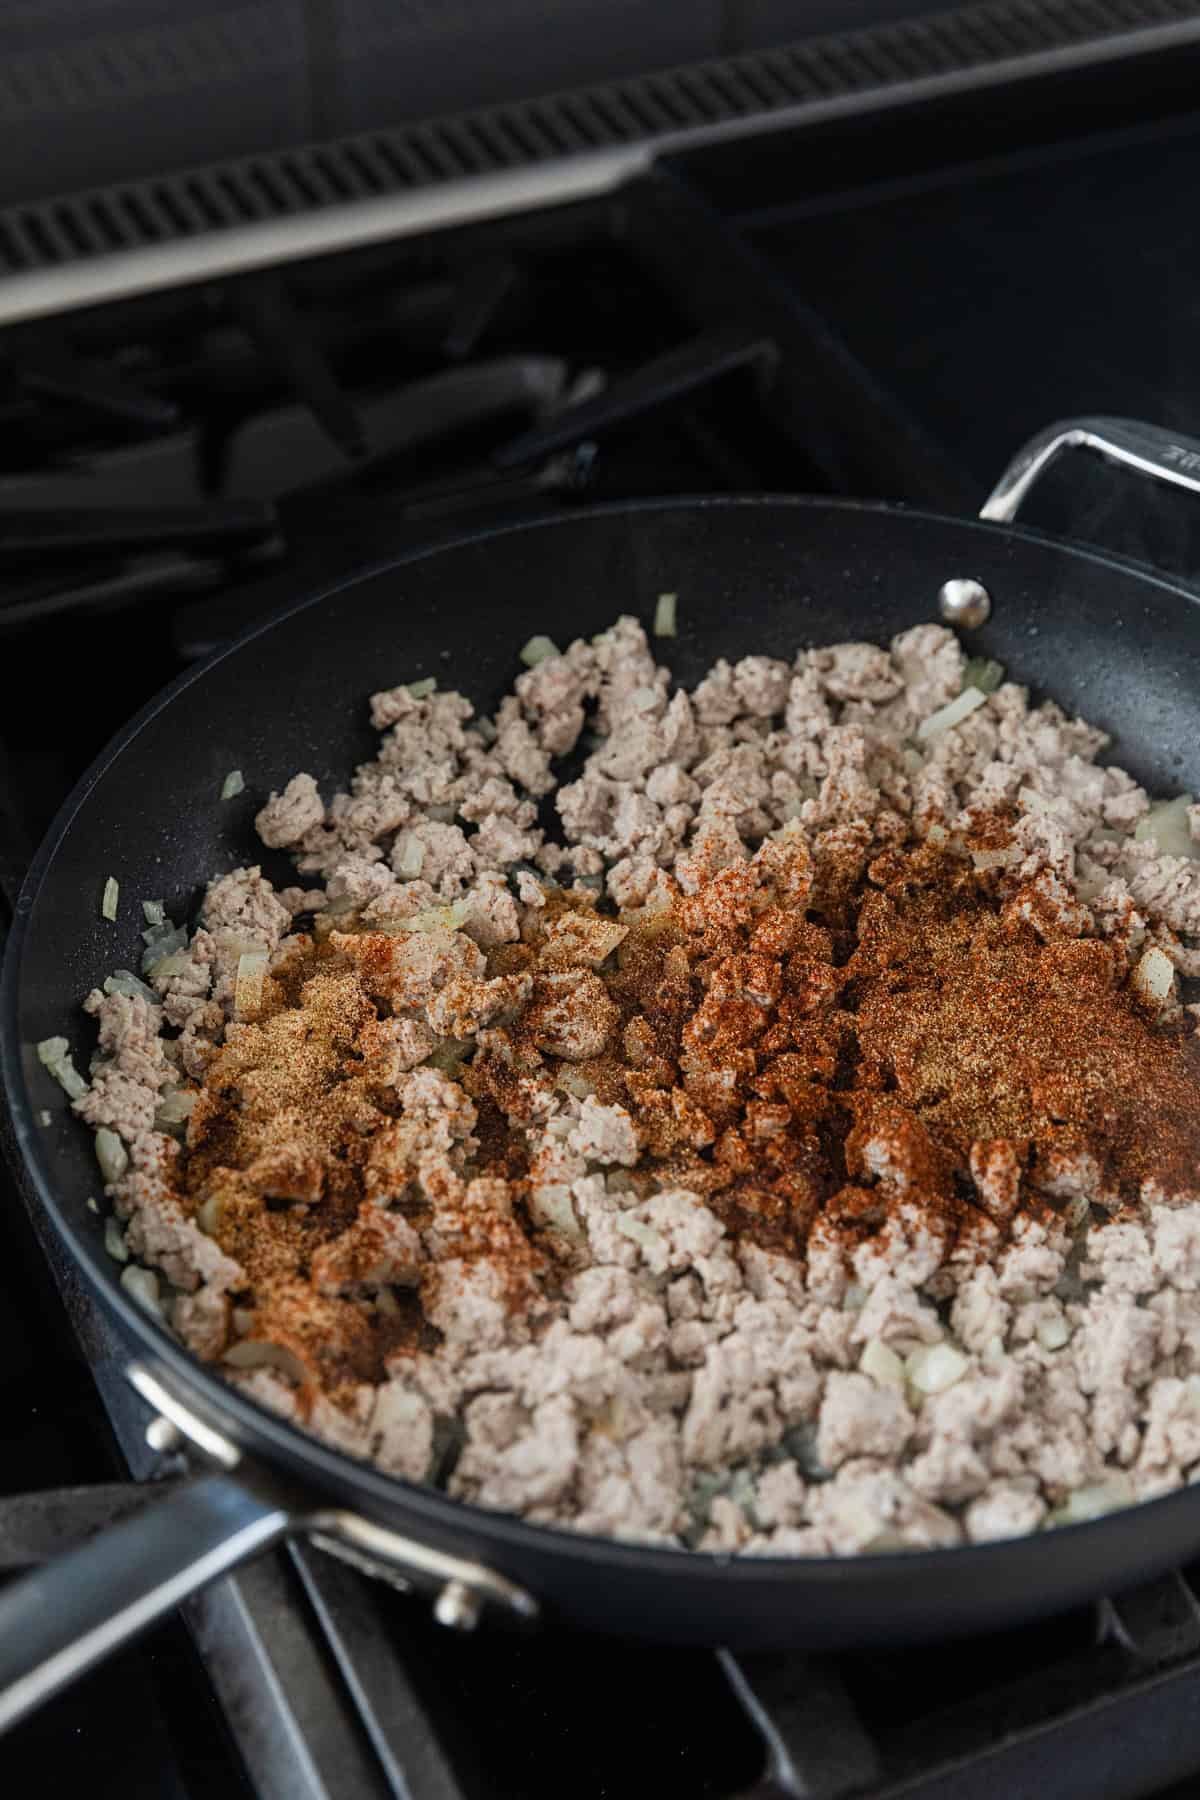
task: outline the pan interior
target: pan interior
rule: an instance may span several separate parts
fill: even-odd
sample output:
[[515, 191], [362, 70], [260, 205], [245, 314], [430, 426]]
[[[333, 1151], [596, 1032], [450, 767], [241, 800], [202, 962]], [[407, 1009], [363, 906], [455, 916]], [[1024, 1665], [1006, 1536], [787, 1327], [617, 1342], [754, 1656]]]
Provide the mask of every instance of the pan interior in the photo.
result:
[[[120, 1290], [88, 1197], [101, 1197], [92, 1147], [33, 1053], [39, 1038], [67, 1034], [83, 1069], [92, 1041], [78, 999], [115, 967], [138, 967], [142, 899], [164, 899], [173, 918], [192, 916], [206, 878], [243, 862], [260, 862], [272, 878], [293, 879], [287, 859], [264, 852], [252, 829], [257, 808], [298, 769], [312, 772], [328, 795], [374, 748], [365, 699], [374, 690], [431, 675], [490, 711], [519, 670], [519, 646], [542, 632], [561, 644], [599, 631], [627, 611], [650, 625], [660, 593], [678, 594], [679, 635], [656, 646], [679, 682], [694, 684], [716, 659], [756, 652], [791, 658], [798, 648], [852, 639], [882, 641], [908, 626], [936, 618], [936, 592], [949, 576], [975, 576], [994, 596], [990, 623], [966, 637], [973, 653], [1000, 658], [1012, 676], [1110, 731], [1114, 757], [1157, 792], [1200, 791], [1200, 645], [1195, 598], [1135, 570], [1028, 534], [874, 507], [772, 500], [650, 503], [490, 534], [373, 573], [296, 607], [237, 643], [148, 707], [96, 764], [56, 822], [26, 887], [7, 985], [7, 1069], [17, 1131], [46, 1201], [84, 1264], [144, 1334], [145, 1325]], [[107, 876], [120, 881], [120, 915], [112, 925], [99, 916]], [[222, 781], [235, 767], [244, 773], [246, 792], [223, 803]]]

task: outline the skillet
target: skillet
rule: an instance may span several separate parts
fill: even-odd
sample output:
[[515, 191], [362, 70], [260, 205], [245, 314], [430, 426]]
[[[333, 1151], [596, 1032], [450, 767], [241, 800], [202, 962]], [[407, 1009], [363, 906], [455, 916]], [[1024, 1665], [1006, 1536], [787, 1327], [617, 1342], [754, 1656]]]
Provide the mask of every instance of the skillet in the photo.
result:
[[[253, 834], [254, 811], [300, 767], [328, 789], [375, 750], [364, 699], [377, 688], [432, 674], [490, 711], [516, 671], [516, 647], [539, 632], [564, 640], [602, 630], [622, 610], [649, 617], [660, 591], [679, 593], [680, 636], [657, 650], [690, 686], [717, 659], [855, 639], [880, 641], [939, 612], [962, 626], [971, 653], [999, 658], [1011, 675], [1110, 731], [1117, 760], [1153, 791], [1200, 790], [1200, 598], [1142, 569], [1010, 524], [1039, 473], [1066, 448], [1087, 448], [1128, 469], [1200, 492], [1200, 445], [1128, 421], [1091, 419], [1048, 428], [1013, 461], [977, 523], [868, 504], [789, 498], [663, 500], [487, 531], [369, 572], [262, 622], [148, 704], [82, 777], [38, 852], [19, 900], [3, 977], [0, 1049], [14, 1133], [37, 1199], [114, 1321], [127, 1352], [127, 1376], [157, 1412], [155, 1443], [186, 1442], [194, 1474], [129, 1519], [0, 1594], [0, 1729], [12, 1723], [196, 1589], [291, 1534], [304, 1534], [396, 1585], [430, 1592], [443, 1623], [471, 1627], [481, 1615], [740, 1648], [861, 1646], [992, 1629], [1140, 1582], [1200, 1550], [1200, 1487], [1040, 1536], [987, 1545], [846, 1559], [747, 1559], [626, 1545], [530, 1525], [388, 1476], [313, 1439], [221, 1382], [121, 1287], [88, 1198], [100, 1190], [91, 1141], [36, 1058], [36, 1042], [62, 1032], [81, 1045], [79, 996], [134, 956], [136, 926], [128, 899], [117, 927], [99, 918], [99, 887], [114, 873], [125, 897], [164, 896], [171, 917], [192, 916], [209, 875], [250, 860], [285, 879]], [[245, 769], [249, 790], [232, 804], [216, 803], [224, 775]]]

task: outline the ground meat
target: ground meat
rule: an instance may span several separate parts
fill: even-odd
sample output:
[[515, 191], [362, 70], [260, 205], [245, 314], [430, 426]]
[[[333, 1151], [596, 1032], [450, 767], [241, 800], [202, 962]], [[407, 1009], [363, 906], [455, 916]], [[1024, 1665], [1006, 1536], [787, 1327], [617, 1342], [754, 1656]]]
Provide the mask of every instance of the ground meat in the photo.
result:
[[258, 866], [236, 870], [214, 881], [208, 888], [202, 908], [203, 922], [210, 932], [226, 930], [273, 950], [291, 926], [291, 914], [279, 900]]
[[272, 792], [269, 800], [255, 818], [256, 829], [263, 843], [271, 849], [292, 846], [324, 821], [325, 808], [320, 798], [315, 779], [306, 772], [292, 778], [281, 793]]
[[602, 1106], [590, 1096], [584, 1100], [580, 1118], [569, 1139], [570, 1144], [585, 1159], [608, 1165], [632, 1166], [638, 1161], [639, 1147], [632, 1119], [626, 1110], [619, 1106]]
[[84, 1002], [84, 1010], [96, 1019], [99, 1030], [98, 1047], [92, 1060], [90, 1089], [73, 1103], [75, 1112], [93, 1128], [108, 1127], [130, 1142], [152, 1129], [160, 1093], [172, 1074], [160, 1034], [161, 1012], [139, 995], [104, 994], [95, 989]]
[[[962, 689], [966, 656], [951, 631], [923, 622], [892, 639], [718, 662], [691, 694], [673, 689], [638, 621], [630, 617], [524, 672], [487, 721], [459, 694], [394, 686], [371, 698], [380, 749], [325, 806], [311, 775], [296, 775], [258, 814], [259, 837], [319, 881], [276, 892], [255, 866], [213, 879], [191, 940], [148, 976], [158, 998], [89, 995], [100, 1036], [80, 1117], [121, 1134], [130, 1164], [108, 1188], [130, 1251], [167, 1277], [166, 1313], [184, 1344], [274, 1410], [386, 1470], [543, 1523], [730, 1554], [837, 1554], [984, 1541], [1035, 1530], [1072, 1512], [1165, 1492], [1200, 1473], [1200, 1197], [1195, 1190], [1195, 1019], [1174, 1000], [1153, 1018], [1130, 998], [1129, 970], [1152, 942], [1185, 979], [1200, 974], [1200, 864], [1132, 835], [1151, 800], [1126, 773], [1097, 764], [1104, 735], [1006, 681], [951, 730], [922, 729]], [[255, 1018], [232, 1018], [239, 960], [254, 945], [272, 958]], [[192, 1097], [185, 1146], [153, 1129], [161, 1100], [182, 1082]], [[273, 1366], [235, 1369], [223, 1360], [238, 1340]], [[1121, 1045], [1141, 1071], [1136, 1082], [1106, 1078]], [[572, 781], [556, 789], [555, 759], [576, 752]]]
[[115, 1209], [127, 1220], [125, 1239], [129, 1252], [158, 1267], [175, 1286], [190, 1293], [204, 1283], [213, 1293], [223, 1293], [244, 1285], [243, 1270], [185, 1214], [174, 1187], [172, 1166], [179, 1148], [159, 1134], [147, 1130], [132, 1139], [130, 1169], [114, 1186]]
[[230, 1304], [227, 1294], [214, 1287], [202, 1286], [194, 1293], [183, 1292], [175, 1299], [171, 1311], [171, 1324], [180, 1338], [201, 1360], [214, 1361], [223, 1351], [228, 1343], [230, 1324]]
[[213, 981], [213, 967], [217, 954], [216, 943], [211, 933], [201, 928], [194, 933], [187, 949], [168, 957], [151, 972], [151, 984], [161, 999], [165, 1021], [169, 1025], [184, 1029], [203, 1012]]
[[879, 1386], [866, 1375], [833, 1371], [827, 1379], [818, 1421], [817, 1452], [823, 1467], [833, 1470], [852, 1457], [870, 1456], [892, 1461], [901, 1454], [912, 1430], [912, 1416], [900, 1392], [885, 1386]]

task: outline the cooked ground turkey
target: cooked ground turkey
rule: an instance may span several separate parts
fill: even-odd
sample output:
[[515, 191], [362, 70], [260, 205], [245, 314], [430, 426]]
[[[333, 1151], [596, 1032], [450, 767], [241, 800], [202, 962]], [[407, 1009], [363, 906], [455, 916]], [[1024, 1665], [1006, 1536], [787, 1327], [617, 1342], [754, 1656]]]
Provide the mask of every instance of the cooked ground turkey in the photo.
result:
[[[263, 844], [294, 857], [299, 880], [277, 892], [256, 867], [214, 879], [194, 931], [136, 982], [87, 996], [101, 1032], [80, 1116], [120, 1136], [129, 1162], [107, 1187], [130, 1253], [162, 1276], [157, 1303], [182, 1340], [247, 1392], [356, 1456], [536, 1522], [631, 1539], [767, 1554], [824, 1554], [994, 1538], [1108, 1510], [1180, 1485], [1200, 1469], [1200, 1196], [1192, 1176], [1193, 1024], [1178, 979], [1200, 973], [1200, 865], [1187, 848], [1200, 811], [1158, 814], [1130, 776], [1097, 762], [1104, 735], [1013, 685], [964, 690], [965, 656], [952, 633], [922, 624], [893, 640], [717, 664], [692, 693], [674, 688], [633, 618], [526, 671], [487, 721], [461, 695], [396, 687], [371, 698], [381, 748], [328, 803], [302, 772], [258, 814]], [[1101, 1039], [1140, 1045], [1156, 1079], [1115, 1098], [1098, 1127], [1094, 1068], [1068, 1027], [1089, 1004]], [[958, 1058], [960, 951], [1000, 1006], [970, 1063]], [[556, 789], [554, 766], [590, 730], [578, 779]], [[556, 842], [537, 823], [551, 791], [563, 828]], [[942, 730], [938, 712], [966, 690], [971, 708]]]

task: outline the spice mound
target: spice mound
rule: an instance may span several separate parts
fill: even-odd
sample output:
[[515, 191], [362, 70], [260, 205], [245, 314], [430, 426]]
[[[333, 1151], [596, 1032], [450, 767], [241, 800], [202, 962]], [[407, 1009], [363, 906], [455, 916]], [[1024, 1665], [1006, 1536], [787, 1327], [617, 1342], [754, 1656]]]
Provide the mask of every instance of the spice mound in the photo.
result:
[[[545, 1526], [720, 1552], [829, 1555], [983, 1541], [1100, 1515], [1200, 1476], [1200, 1046], [1183, 982], [1200, 974], [1200, 809], [1187, 794], [1155, 805], [1127, 774], [1097, 762], [1104, 736], [965, 657], [948, 631], [918, 624], [885, 647], [854, 643], [716, 665], [692, 692], [674, 688], [634, 620], [560, 653], [540, 639], [491, 720], [426, 679], [371, 698], [381, 749], [327, 805], [308, 774], [263, 801], [259, 836], [294, 859], [301, 885], [278, 888], [255, 866], [214, 878], [192, 931], [149, 902], [141, 975], [120, 969], [84, 1001], [100, 1035], [85, 1085], [62, 1038], [41, 1046], [44, 1063], [92, 1128], [113, 1214], [104, 1227], [126, 1285], [240, 1390], [358, 1458]], [[556, 790], [554, 767], [588, 728], [581, 774]], [[563, 841], [548, 840], [537, 809], [553, 792]]]
[[[1042, 917], [1037, 888], [1008, 891], [966, 853], [929, 844], [870, 857], [862, 845], [834, 845], [813, 858], [799, 837], [786, 837], [652, 912], [621, 920], [599, 913], [592, 898], [561, 893], [528, 914], [521, 938], [485, 954], [458, 933], [333, 932], [295, 947], [270, 980], [258, 1020], [233, 1024], [204, 1076], [177, 1176], [180, 1205], [245, 1273], [240, 1361], [258, 1341], [312, 1393], [344, 1400], [355, 1382], [379, 1379], [393, 1354], [438, 1343], [437, 1317], [458, 1303], [470, 1313], [485, 1269], [486, 1305], [533, 1318], [578, 1261], [582, 1234], [571, 1183], [590, 1166], [626, 1170], [608, 1184], [634, 1202], [667, 1190], [703, 1198], [733, 1245], [746, 1241], [804, 1262], [811, 1235], [827, 1253], [919, 1235], [943, 1257], [988, 1257], [1020, 1214], [1047, 1230], [1094, 1205], [1115, 1214], [1151, 1193], [1185, 1190], [1200, 1157], [1200, 1047], [1180, 1014], [1164, 1028], [1115, 943], [1074, 935], [1071, 911]], [[440, 1067], [410, 1068], [432, 1017], [452, 1034]]]

